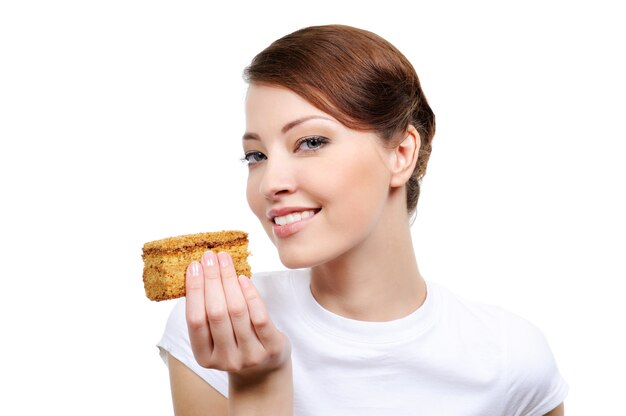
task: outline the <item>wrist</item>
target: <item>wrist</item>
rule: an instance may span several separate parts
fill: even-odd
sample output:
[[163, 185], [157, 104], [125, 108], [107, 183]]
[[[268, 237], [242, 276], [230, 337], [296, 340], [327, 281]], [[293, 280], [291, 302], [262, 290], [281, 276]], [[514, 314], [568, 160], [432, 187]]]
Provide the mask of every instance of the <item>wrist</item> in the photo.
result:
[[293, 401], [293, 382], [291, 361], [289, 358], [284, 364], [277, 368], [267, 372], [251, 374], [229, 373], [229, 414], [236, 415], [267, 414], [277, 415], [292, 415]]
[[284, 363], [277, 367], [270, 370], [260, 371], [256, 370], [252, 371], [233, 372], [229, 373], [229, 390], [244, 391], [250, 389], [271, 389], [277, 386], [284, 386], [288, 381], [291, 385], [292, 377], [292, 370], [290, 357]]

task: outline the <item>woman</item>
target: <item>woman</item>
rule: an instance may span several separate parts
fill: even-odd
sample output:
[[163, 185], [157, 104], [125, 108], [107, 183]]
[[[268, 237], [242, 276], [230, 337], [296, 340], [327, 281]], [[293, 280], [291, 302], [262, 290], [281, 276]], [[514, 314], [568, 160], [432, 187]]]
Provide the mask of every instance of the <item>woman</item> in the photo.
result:
[[411, 241], [410, 219], [416, 208], [420, 180], [425, 173], [436, 123], [413, 67], [397, 49], [373, 33], [345, 26], [332, 25], [302, 29], [278, 40], [255, 57], [245, 73], [249, 86], [246, 102], [246, 131], [243, 137], [244, 159], [249, 165], [247, 196], [250, 207], [268, 233], [288, 271], [256, 274], [251, 281], [236, 276], [228, 254], [209, 252], [187, 268], [187, 300], [179, 302], [172, 314], [160, 346], [169, 366], [174, 406], [177, 414], [372, 415], [562, 415], [567, 386], [561, 378], [543, 335], [528, 322], [500, 309], [460, 299], [420, 275]]

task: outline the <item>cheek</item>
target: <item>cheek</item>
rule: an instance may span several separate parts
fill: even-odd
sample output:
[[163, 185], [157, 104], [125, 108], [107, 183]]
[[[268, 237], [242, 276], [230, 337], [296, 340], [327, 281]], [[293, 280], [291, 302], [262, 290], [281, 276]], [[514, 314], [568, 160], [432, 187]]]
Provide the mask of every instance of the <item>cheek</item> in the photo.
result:
[[350, 219], [349, 223], [353, 223], [366, 221], [371, 215], [375, 215], [383, 206], [387, 196], [389, 187], [389, 173], [378, 159], [369, 155], [349, 160], [326, 169], [325, 182], [327, 186], [328, 203], [337, 206], [341, 205], [342, 209], [337, 212]]

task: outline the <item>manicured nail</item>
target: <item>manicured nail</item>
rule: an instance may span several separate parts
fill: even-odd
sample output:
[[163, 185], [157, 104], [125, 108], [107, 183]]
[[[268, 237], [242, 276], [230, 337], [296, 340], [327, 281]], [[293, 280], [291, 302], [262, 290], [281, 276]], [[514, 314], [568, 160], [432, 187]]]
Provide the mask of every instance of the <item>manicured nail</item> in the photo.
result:
[[196, 261], [194, 261], [189, 265], [188, 270], [190, 276], [195, 277], [200, 276], [200, 264]]
[[207, 266], [212, 266], [216, 264], [215, 253], [211, 251], [207, 251], [203, 254], [202, 258], [203, 264]]
[[217, 256], [219, 261], [220, 266], [224, 267], [232, 264], [231, 259], [229, 254], [225, 252], [219, 252]]

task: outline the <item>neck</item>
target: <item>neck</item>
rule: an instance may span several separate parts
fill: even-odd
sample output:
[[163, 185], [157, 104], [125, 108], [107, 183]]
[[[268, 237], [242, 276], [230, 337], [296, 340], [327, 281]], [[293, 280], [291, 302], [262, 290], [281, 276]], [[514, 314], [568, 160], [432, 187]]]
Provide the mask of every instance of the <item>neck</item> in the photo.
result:
[[349, 252], [327, 263], [313, 267], [311, 274], [311, 290], [318, 303], [331, 312], [348, 318], [365, 321], [389, 321], [406, 316], [419, 308], [426, 298], [426, 285], [419, 272], [413, 248], [408, 221], [400, 220], [398, 224], [384, 224], [363, 242]]

